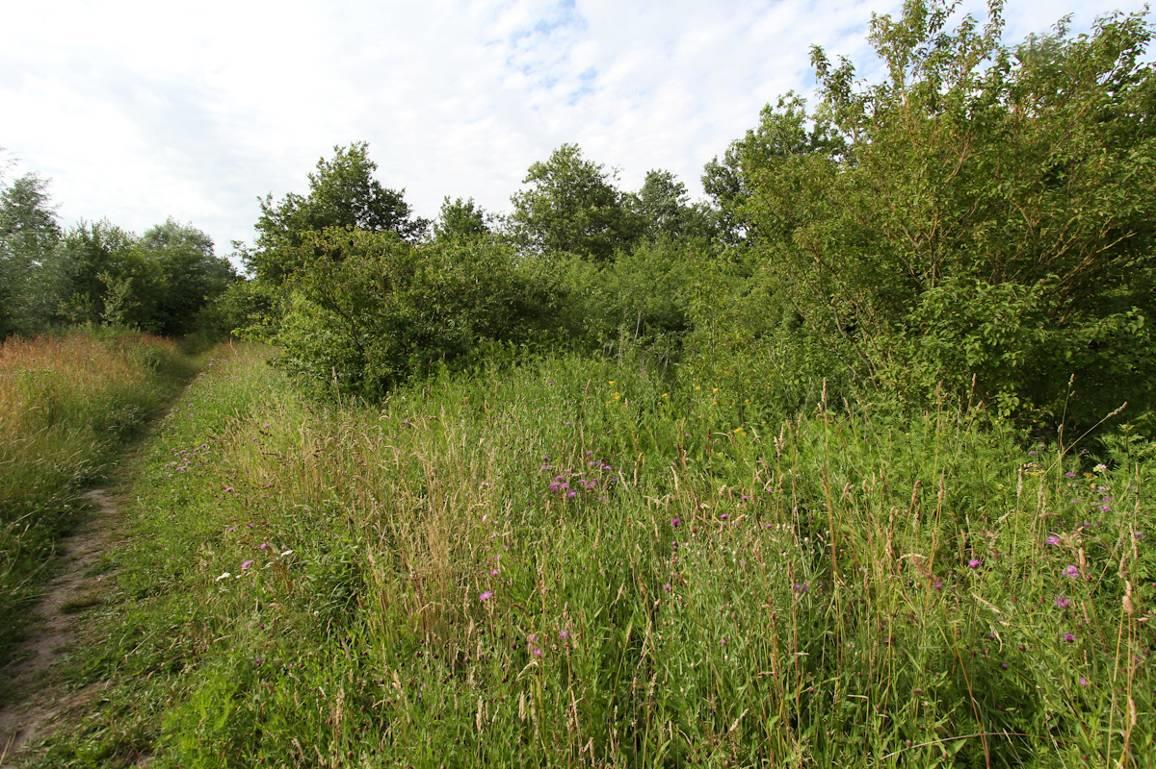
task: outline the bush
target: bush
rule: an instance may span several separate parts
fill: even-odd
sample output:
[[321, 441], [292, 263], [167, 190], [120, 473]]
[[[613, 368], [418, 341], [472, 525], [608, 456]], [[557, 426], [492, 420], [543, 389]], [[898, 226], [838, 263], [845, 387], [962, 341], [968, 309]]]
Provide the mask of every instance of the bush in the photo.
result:
[[481, 343], [492, 342], [531, 345], [557, 336], [558, 292], [554, 280], [535, 259], [517, 259], [512, 249], [486, 236], [413, 246], [391, 233], [331, 229], [313, 235], [305, 247], [312, 256], [291, 280], [284, 318], [274, 340], [284, 349], [279, 364], [313, 389], [376, 398], [401, 382], [444, 366], [458, 368], [476, 360]]

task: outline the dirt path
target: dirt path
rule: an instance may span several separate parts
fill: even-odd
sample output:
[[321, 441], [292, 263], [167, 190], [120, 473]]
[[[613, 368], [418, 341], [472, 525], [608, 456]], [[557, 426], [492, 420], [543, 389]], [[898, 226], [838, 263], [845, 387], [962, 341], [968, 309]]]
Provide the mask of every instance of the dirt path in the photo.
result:
[[83, 495], [96, 506], [94, 510], [73, 534], [61, 542], [59, 573], [45, 588], [39, 603], [35, 607], [28, 637], [15, 651], [12, 662], [0, 671], [0, 683], [15, 695], [7, 705], [0, 705], [0, 766], [6, 766], [23, 746], [45, 736], [47, 729], [55, 719], [80, 705], [88, 698], [85, 693], [68, 692], [61, 682], [50, 675], [52, 668], [78, 639], [79, 619], [78, 609], [98, 602], [105, 591], [108, 574], [93, 574], [93, 568], [114, 542], [117, 530], [117, 504], [104, 489], [94, 489]]

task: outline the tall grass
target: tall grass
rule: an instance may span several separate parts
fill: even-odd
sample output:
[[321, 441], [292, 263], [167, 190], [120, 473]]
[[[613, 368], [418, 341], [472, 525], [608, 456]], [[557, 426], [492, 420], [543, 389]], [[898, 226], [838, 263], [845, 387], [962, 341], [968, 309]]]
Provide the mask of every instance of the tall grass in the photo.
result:
[[112, 679], [103, 708], [41, 752], [43, 766], [125, 766], [148, 754], [154, 767], [293, 766], [524, 767], [973, 766], [1146, 766], [1155, 746], [1150, 610], [1156, 562], [1151, 546], [1153, 450], [1128, 436], [1111, 445], [1106, 466], [1047, 445], [1026, 450], [1013, 433], [946, 412], [901, 420], [853, 412], [836, 417], [822, 407], [777, 424], [735, 424], [707, 381], [674, 388], [640, 367], [575, 357], [433, 382], [398, 393], [379, 409], [309, 405], [263, 366], [258, 350], [224, 350], [168, 419], [134, 488], [135, 545], [120, 554], [122, 602], [106, 618], [109, 641], [86, 658], [78, 681]]
[[0, 345], [0, 661], [19, 628], [29, 600], [45, 576], [56, 539], [71, 523], [80, 506], [79, 491], [106, 470], [117, 448], [142, 426], [172, 392], [186, 365], [171, 342], [139, 334], [77, 331], [66, 335], [28, 339], [8, 339]]

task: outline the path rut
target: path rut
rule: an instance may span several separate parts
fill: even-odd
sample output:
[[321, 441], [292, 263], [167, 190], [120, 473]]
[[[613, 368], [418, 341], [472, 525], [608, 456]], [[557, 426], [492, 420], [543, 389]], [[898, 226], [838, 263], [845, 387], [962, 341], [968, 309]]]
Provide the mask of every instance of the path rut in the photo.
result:
[[81, 616], [76, 609], [99, 601], [110, 575], [93, 573], [93, 568], [113, 543], [116, 531], [117, 503], [105, 489], [92, 489], [83, 496], [93, 503], [95, 509], [75, 532], [61, 542], [59, 572], [47, 585], [33, 612], [28, 638], [16, 648], [11, 662], [0, 671], [0, 684], [15, 694], [6, 705], [0, 705], [0, 766], [6, 766], [22, 747], [33, 743], [46, 735], [53, 722], [88, 699], [85, 692], [70, 692], [49, 674], [65, 653], [78, 640]]

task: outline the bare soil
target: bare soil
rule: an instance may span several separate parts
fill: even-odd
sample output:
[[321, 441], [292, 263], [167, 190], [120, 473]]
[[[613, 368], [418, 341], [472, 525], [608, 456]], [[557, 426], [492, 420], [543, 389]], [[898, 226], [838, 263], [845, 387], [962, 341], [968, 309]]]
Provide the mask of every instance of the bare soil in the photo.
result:
[[0, 670], [0, 683], [9, 693], [6, 704], [0, 705], [0, 766], [9, 765], [22, 748], [45, 737], [56, 721], [89, 701], [96, 692], [91, 690], [69, 691], [52, 672], [69, 648], [78, 642], [83, 608], [101, 602], [111, 575], [94, 572], [100, 558], [115, 542], [117, 527], [117, 504], [107, 491], [95, 488], [84, 495], [96, 508], [75, 532], [61, 542], [57, 576], [48, 584], [34, 609], [28, 637], [16, 650], [10, 663]]

